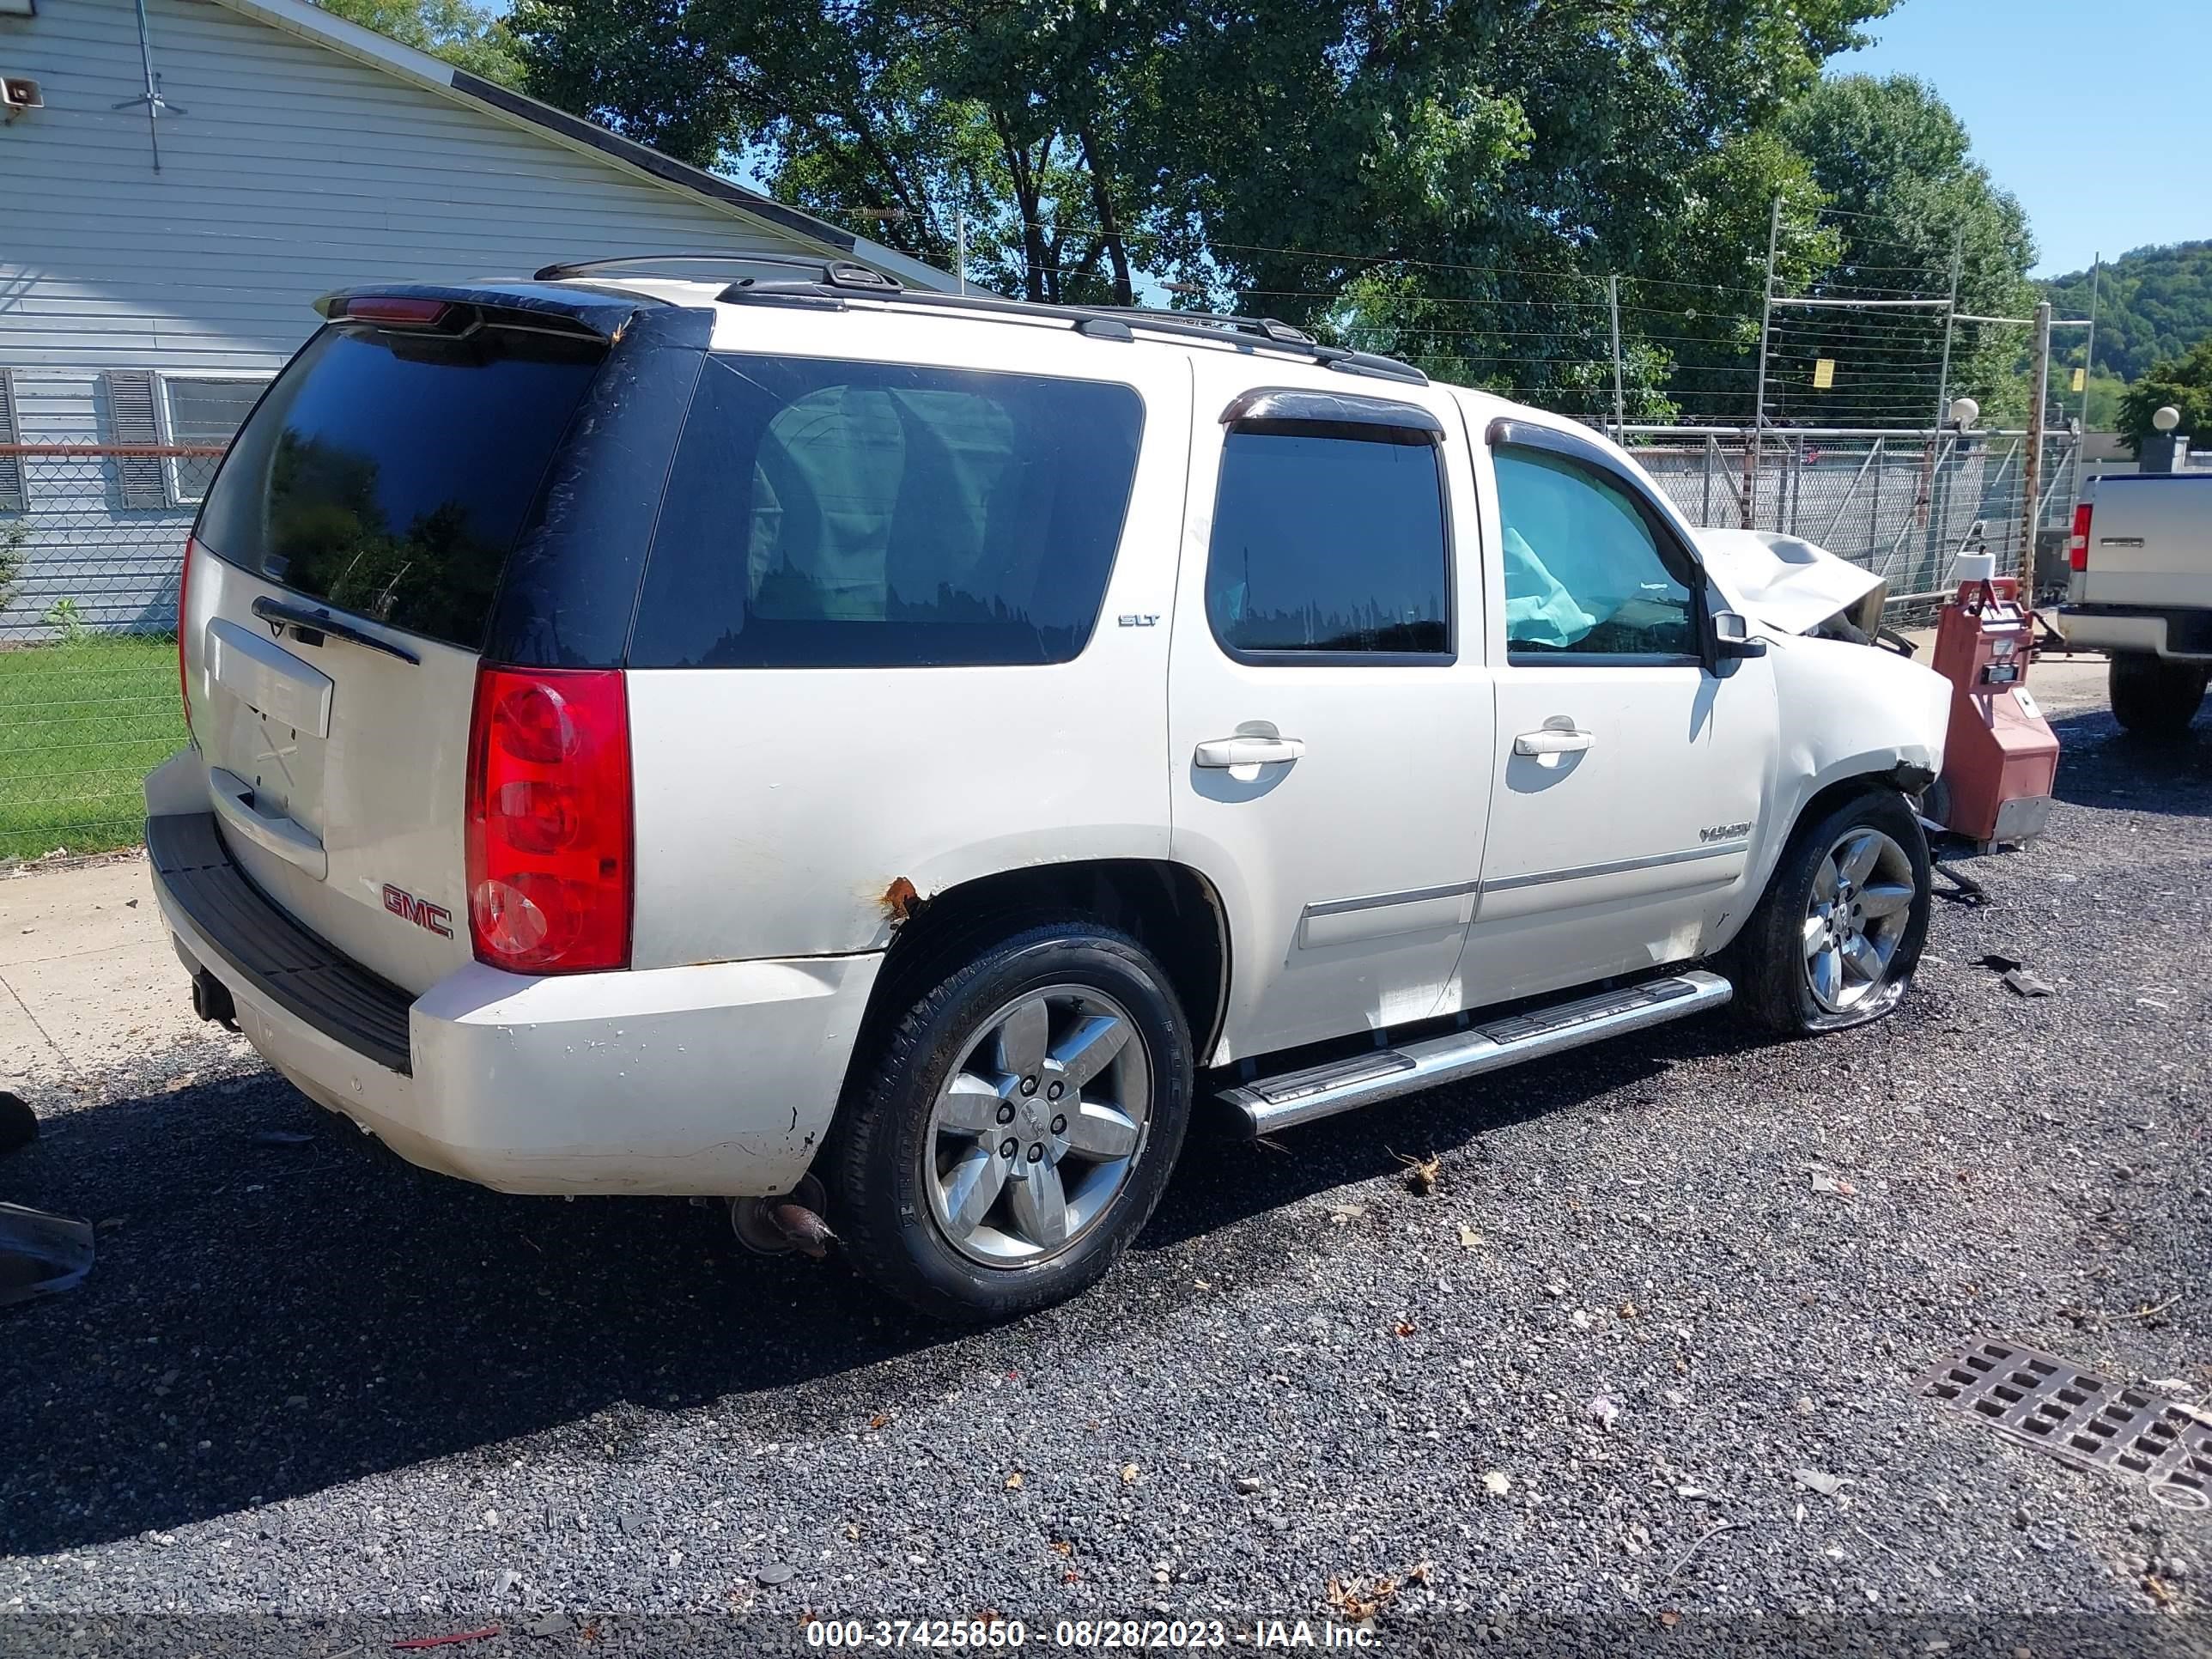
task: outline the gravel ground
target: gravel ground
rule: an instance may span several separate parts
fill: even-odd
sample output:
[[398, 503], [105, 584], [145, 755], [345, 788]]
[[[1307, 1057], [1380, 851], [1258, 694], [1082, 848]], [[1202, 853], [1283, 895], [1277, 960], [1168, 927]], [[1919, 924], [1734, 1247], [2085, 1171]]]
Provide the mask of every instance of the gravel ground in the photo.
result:
[[[100, 1262], [82, 1288], [0, 1320], [0, 1648], [115, 1647], [118, 1632], [208, 1646], [209, 1623], [40, 1619], [40, 1613], [289, 1613], [285, 1650], [331, 1653], [361, 1615], [384, 1638], [503, 1627], [465, 1654], [665, 1640], [680, 1613], [789, 1646], [803, 1614], [1022, 1617], [1042, 1640], [1054, 1620], [1172, 1614], [1224, 1620], [1233, 1646], [1266, 1619], [1374, 1614], [1378, 1648], [1443, 1648], [1486, 1634], [1502, 1650], [1694, 1639], [1700, 1650], [1822, 1639], [1891, 1651], [2175, 1652], [2206, 1648], [2212, 1516], [2161, 1505], [2127, 1479], [2069, 1469], [1917, 1395], [1923, 1373], [1984, 1338], [2046, 1348], [2114, 1380], [2174, 1379], [2212, 1403], [2212, 727], [2178, 750], [2140, 745], [2094, 713], [2073, 717], [2052, 833], [2027, 851], [1964, 863], [1991, 893], [1984, 909], [1940, 904], [1920, 988], [1889, 1024], [1817, 1043], [1772, 1047], [1711, 1018], [1285, 1134], [1281, 1149], [1199, 1145], [1141, 1244], [1099, 1291], [1018, 1327], [956, 1337], [891, 1310], [837, 1265], [759, 1261], [734, 1249], [720, 1211], [670, 1202], [506, 1198], [409, 1170], [220, 1047], [150, 1056], [85, 1092], [40, 1096], [46, 1137], [0, 1164], [0, 1194], [101, 1219]], [[2016, 956], [2058, 992], [2023, 1000], [1977, 957]], [[1442, 1160], [1433, 1194], [1410, 1191], [1399, 1154]], [[300, 1146], [257, 1145], [268, 1128], [313, 1130]], [[575, 1622], [539, 1640], [526, 1630], [556, 1612]]]

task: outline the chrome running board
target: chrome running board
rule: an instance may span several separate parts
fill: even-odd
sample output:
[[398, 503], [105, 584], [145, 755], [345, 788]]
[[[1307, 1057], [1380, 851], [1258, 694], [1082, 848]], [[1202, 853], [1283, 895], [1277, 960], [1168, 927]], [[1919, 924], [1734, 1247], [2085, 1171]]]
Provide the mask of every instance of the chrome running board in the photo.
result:
[[1494, 1020], [1471, 1029], [1221, 1090], [1219, 1097], [1240, 1115], [1249, 1134], [1257, 1135], [1678, 1019], [1726, 1004], [1733, 994], [1729, 981], [1711, 972], [1694, 970]]

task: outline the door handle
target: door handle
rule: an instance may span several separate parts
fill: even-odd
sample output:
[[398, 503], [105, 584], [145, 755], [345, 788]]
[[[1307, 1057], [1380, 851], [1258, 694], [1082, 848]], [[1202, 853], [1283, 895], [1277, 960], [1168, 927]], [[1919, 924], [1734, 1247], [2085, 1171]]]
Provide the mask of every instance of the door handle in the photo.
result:
[[1534, 732], [1520, 734], [1513, 740], [1513, 752], [1518, 756], [1539, 756], [1583, 752], [1594, 744], [1594, 734], [1571, 726], [1562, 727], [1547, 726]]
[[1241, 735], [1201, 742], [1196, 747], [1194, 763], [1200, 768], [1219, 769], [1295, 762], [1304, 754], [1304, 741], [1288, 738]]

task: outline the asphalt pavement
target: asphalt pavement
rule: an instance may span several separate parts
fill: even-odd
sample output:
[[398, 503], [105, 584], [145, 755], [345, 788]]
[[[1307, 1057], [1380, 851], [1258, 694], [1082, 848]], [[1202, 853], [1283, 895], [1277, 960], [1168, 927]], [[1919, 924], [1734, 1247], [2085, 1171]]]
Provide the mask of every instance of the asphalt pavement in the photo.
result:
[[[1942, 1363], [1988, 1341], [2047, 1351], [2109, 1382], [2212, 1407], [2212, 714], [2179, 746], [2136, 743], [2096, 709], [2064, 717], [2061, 803], [2041, 842], [1954, 865], [1986, 887], [1986, 906], [1939, 905], [1920, 982], [1893, 1021], [1835, 1038], [1777, 1046], [1715, 1016], [1283, 1134], [1279, 1146], [1194, 1144], [1155, 1223], [1110, 1280], [1073, 1304], [1006, 1328], [956, 1335], [888, 1307], [837, 1261], [761, 1261], [735, 1247], [721, 1210], [672, 1201], [505, 1197], [408, 1169], [225, 1043], [173, 1036], [28, 1086], [44, 1136], [0, 1162], [0, 1197], [95, 1219], [100, 1259], [79, 1290], [0, 1315], [0, 1650], [252, 1650], [246, 1614], [283, 1615], [272, 1651], [379, 1651], [387, 1639], [468, 1634], [461, 1656], [604, 1650], [691, 1631], [802, 1646], [805, 1618], [1019, 1619], [1039, 1646], [1066, 1620], [1183, 1618], [1246, 1646], [1275, 1619], [1369, 1626], [1379, 1650], [1599, 1650], [1674, 1641], [1698, 1652], [1824, 1643], [1874, 1651], [2185, 1652], [2205, 1646], [2212, 1516], [2123, 1473], [2069, 1468], [1922, 1392]], [[1980, 958], [2015, 958], [2056, 994], [2024, 998]], [[1407, 1163], [1434, 1158], [1435, 1190], [1418, 1193]]]

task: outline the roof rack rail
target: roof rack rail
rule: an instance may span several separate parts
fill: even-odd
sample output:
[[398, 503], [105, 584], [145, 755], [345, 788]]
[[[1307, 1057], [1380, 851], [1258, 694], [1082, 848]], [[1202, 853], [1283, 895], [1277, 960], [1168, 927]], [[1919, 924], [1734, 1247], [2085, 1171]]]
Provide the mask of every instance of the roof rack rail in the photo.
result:
[[717, 295], [724, 301], [805, 302], [866, 297], [995, 315], [1066, 321], [1086, 333], [1119, 339], [1137, 331], [1173, 337], [1218, 341], [1224, 333], [1302, 356], [1338, 371], [1418, 385], [1428, 384], [1428, 376], [1419, 368], [1394, 358], [1317, 343], [1310, 334], [1277, 319], [1144, 307], [1095, 307], [1047, 304], [971, 292], [954, 293], [913, 288], [855, 262], [789, 254], [704, 251], [610, 256], [550, 264], [534, 273], [537, 281], [553, 281], [622, 266], [708, 263], [764, 266], [808, 273], [801, 281], [732, 282]]
[[[1317, 343], [1311, 336], [1277, 319], [1138, 307], [1061, 306], [1006, 299], [995, 295], [957, 295], [925, 290], [908, 290], [896, 296], [897, 303], [939, 306], [1009, 315], [1066, 319], [1086, 331], [1103, 324], [1173, 337], [1218, 341], [1224, 332], [1243, 337], [1255, 345], [1292, 353], [1339, 371], [1417, 385], [1428, 385], [1430, 378], [1419, 368], [1394, 358]], [[736, 301], [747, 297], [746, 291], [726, 291], [722, 297]]]
[[678, 252], [609, 256], [561, 262], [542, 267], [534, 273], [534, 281], [555, 281], [615, 267], [631, 265], [709, 263], [766, 266], [811, 272], [814, 282], [828, 288], [886, 294], [902, 292], [905, 287], [897, 279], [853, 261], [792, 254], [718, 251]]

